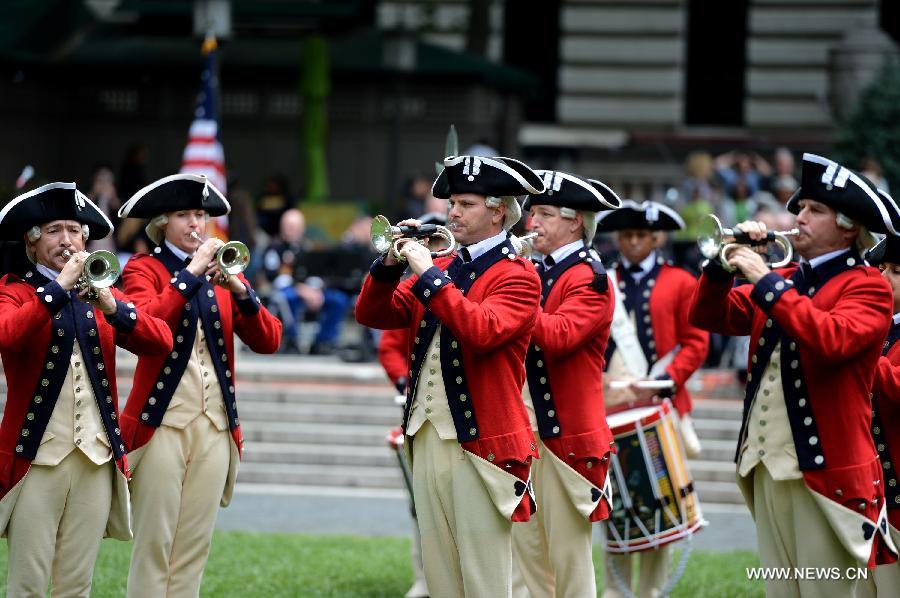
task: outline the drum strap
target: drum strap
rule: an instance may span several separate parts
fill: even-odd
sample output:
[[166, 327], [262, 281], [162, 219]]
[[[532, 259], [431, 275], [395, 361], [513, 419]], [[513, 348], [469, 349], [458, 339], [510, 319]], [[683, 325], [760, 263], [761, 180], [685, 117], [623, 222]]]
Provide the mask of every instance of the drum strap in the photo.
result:
[[624, 363], [631, 374], [638, 378], [644, 377], [648, 370], [648, 363], [640, 344], [634, 324], [625, 305], [622, 292], [618, 283], [617, 270], [612, 268], [608, 270], [615, 296], [615, 308], [610, 331], [610, 335], [615, 343], [616, 347], [622, 354]]

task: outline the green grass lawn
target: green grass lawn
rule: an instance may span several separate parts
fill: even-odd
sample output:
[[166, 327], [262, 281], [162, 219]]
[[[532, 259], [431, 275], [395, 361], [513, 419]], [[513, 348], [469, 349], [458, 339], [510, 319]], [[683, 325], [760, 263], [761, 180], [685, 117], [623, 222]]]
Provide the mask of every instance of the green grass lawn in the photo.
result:
[[[392, 597], [402, 597], [412, 581], [408, 539], [389, 537], [316, 536], [228, 532], [216, 532], [201, 591], [203, 597]], [[745, 567], [758, 566], [758, 557], [748, 550], [722, 553], [694, 551], [684, 576], [672, 595], [677, 598], [713, 598], [761, 597], [765, 594], [761, 583], [746, 580]], [[106, 539], [103, 544], [95, 572], [92, 596], [96, 598], [118, 598], [124, 596], [131, 544]], [[6, 542], [0, 544], [2, 586], [5, 590], [6, 562]], [[602, 587], [601, 555], [595, 550], [595, 563], [598, 573], [598, 587]]]

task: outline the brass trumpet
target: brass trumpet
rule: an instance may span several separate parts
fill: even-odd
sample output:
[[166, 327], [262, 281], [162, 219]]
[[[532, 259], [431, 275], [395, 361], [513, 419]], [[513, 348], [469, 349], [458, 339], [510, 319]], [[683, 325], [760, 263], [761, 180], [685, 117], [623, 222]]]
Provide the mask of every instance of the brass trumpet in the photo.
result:
[[370, 229], [370, 239], [375, 249], [381, 254], [391, 251], [394, 257], [400, 262], [407, 261], [399, 253], [405, 243], [412, 241], [420, 242], [431, 237], [438, 237], [444, 239], [448, 244], [448, 248], [432, 253], [432, 257], [441, 257], [449, 255], [455, 250], [456, 242], [452, 232], [446, 227], [433, 224], [424, 224], [418, 228], [405, 226], [392, 226], [385, 216], [380, 215], [373, 219]]
[[772, 243], [780, 247], [784, 255], [782, 260], [768, 264], [772, 269], [784, 267], [791, 261], [793, 254], [792, 246], [788, 237], [799, 235], [799, 230], [795, 228], [787, 231], [768, 231], [765, 240], [756, 241], [751, 239], [747, 233], [731, 228], [724, 228], [719, 219], [710, 213], [701, 225], [701, 233], [696, 240], [702, 255], [710, 260], [718, 258], [725, 269], [729, 271], [735, 270], [727, 262], [728, 255], [732, 250], [742, 246], [763, 246]]
[[[87, 295], [87, 299], [96, 299], [98, 290], [112, 286], [121, 275], [121, 268], [117, 257], [111, 252], [104, 250], [97, 250], [88, 255], [83, 264], [82, 275], [76, 283], [74, 289], [79, 291], [86, 288], [90, 289]], [[67, 260], [73, 253], [66, 249], [62, 254]]]
[[[229, 241], [219, 248], [216, 254], [216, 261], [220, 269], [225, 276], [237, 275], [243, 272], [249, 264], [250, 258], [249, 250], [245, 244], [239, 241]], [[201, 243], [204, 241], [195, 230], [190, 236]]]

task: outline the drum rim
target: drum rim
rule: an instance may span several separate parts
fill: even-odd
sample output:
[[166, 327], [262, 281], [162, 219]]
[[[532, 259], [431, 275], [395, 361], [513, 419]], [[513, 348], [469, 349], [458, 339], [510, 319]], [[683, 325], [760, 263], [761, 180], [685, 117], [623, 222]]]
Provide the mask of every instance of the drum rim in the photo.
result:
[[670, 400], [666, 398], [661, 403], [649, 405], [637, 406], [625, 411], [620, 411], [615, 414], [625, 413], [632, 411], [644, 410], [651, 407], [656, 407], [654, 411], [644, 417], [624, 422], [615, 426], [610, 426], [610, 431], [614, 436], [635, 430], [636, 428], [635, 424], [639, 423], [644, 427], [654, 424], [660, 421], [665, 417], [671, 414], [672, 410], [672, 405]]

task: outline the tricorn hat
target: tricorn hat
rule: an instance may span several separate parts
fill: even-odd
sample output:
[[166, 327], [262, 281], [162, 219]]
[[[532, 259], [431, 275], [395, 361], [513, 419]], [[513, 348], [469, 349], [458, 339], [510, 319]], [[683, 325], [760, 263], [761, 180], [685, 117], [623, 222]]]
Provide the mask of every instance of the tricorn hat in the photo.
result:
[[858, 222], [873, 232], [895, 234], [900, 234], [900, 210], [895, 202], [888, 194], [881, 192], [864, 176], [827, 158], [806, 152], [802, 161], [800, 186], [786, 204], [787, 210], [797, 215], [800, 210], [799, 202], [803, 199], [811, 199], [822, 203]]
[[161, 214], [182, 210], [202, 209], [212, 216], [224, 215], [230, 213], [230, 205], [222, 193], [210, 182], [206, 176], [182, 173], [168, 176], [158, 180], [137, 191], [121, 208], [118, 213], [119, 217], [152, 218]]
[[652, 201], [646, 201], [639, 203], [632, 200], [623, 200], [619, 209], [599, 214], [597, 232], [608, 232], [631, 229], [648, 229], [654, 231], [680, 230], [686, 225], [677, 212], [665, 205]]
[[538, 170], [534, 171], [543, 179], [545, 189], [542, 193], [529, 195], [526, 200], [524, 206], [526, 210], [535, 205], [547, 205], [570, 208], [575, 210], [595, 212], [618, 209], [621, 204], [621, 200], [608, 186], [597, 180], [587, 179], [567, 173], [549, 170]]
[[882, 240], [868, 250], [865, 254], [865, 259], [873, 266], [877, 266], [884, 263], [900, 264], [900, 237], [893, 235], [886, 235]]
[[0, 210], [0, 238], [7, 240], [21, 240], [27, 231], [34, 226], [57, 220], [74, 220], [89, 227], [88, 239], [102, 239], [112, 231], [113, 226], [106, 214], [95, 204], [77, 189], [75, 183], [53, 182], [42, 186], [14, 198]]

